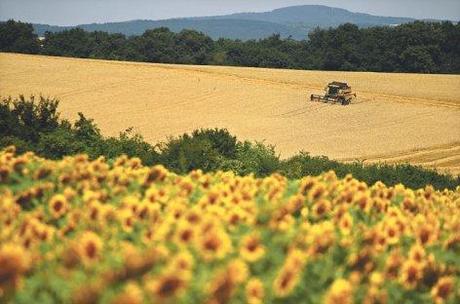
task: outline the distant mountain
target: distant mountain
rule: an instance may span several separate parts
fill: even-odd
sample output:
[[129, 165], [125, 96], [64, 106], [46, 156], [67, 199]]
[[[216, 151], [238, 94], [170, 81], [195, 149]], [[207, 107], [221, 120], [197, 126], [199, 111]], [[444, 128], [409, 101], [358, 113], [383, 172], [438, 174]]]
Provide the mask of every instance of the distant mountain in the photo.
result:
[[[154, 20], [138, 20], [123, 22], [96, 24], [86, 24], [75, 26], [83, 29], [87, 31], [102, 31], [112, 33], [121, 33], [127, 35], [142, 35], [146, 30], [161, 27], [168, 27], [171, 31], [178, 32], [184, 29], [193, 29], [205, 33], [214, 39], [223, 38], [239, 39], [243, 40], [256, 39], [270, 36], [274, 33], [278, 33], [285, 38], [291, 36], [296, 40], [306, 39], [308, 33], [305, 29], [282, 24], [263, 21], [239, 19], [226, 19], [222, 18], [214, 19], [203, 19], [199, 20], [190, 18], [185, 19], [173, 19], [153, 21]], [[46, 31], [57, 32], [72, 28], [68, 27], [53, 26], [41, 24], [33, 24], [34, 28], [37, 35], [43, 36]]]
[[319, 5], [305, 5], [301, 6], [293, 6], [274, 10], [269, 12], [257, 13], [241, 13], [224, 16], [210, 17], [203, 18], [217, 19], [215, 18], [236, 19], [253, 20], [270, 22], [288, 25], [307, 25], [311, 27], [326, 27], [337, 26], [346, 23], [353, 23], [360, 26], [389, 25], [405, 23], [414, 21], [415, 19], [409, 18], [376, 16], [368, 14], [351, 12], [345, 9], [328, 7]]
[[[263, 38], [277, 33], [284, 37], [291, 37], [298, 40], [305, 39], [309, 31], [316, 27], [335, 27], [344, 23], [353, 23], [361, 27], [366, 27], [378, 25], [393, 25], [415, 21], [411, 18], [387, 17], [375, 16], [367, 14], [350, 12], [344, 9], [315, 5], [306, 5], [304, 6], [295, 6], [278, 9], [269, 12], [257, 13], [241, 13], [222, 16], [216, 16], [158, 20], [139, 20], [98, 24], [85, 24], [76, 26], [88, 31], [104, 31], [112, 33], [122, 33], [126, 35], [140, 35], [148, 29], [163, 27], [167, 27], [176, 32], [186, 29], [192, 29], [203, 32], [215, 39], [226, 38], [246, 40]], [[34, 24], [35, 32], [42, 37], [46, 31], [57, 32], [73, 27], [52, 26], [41, 24]]]

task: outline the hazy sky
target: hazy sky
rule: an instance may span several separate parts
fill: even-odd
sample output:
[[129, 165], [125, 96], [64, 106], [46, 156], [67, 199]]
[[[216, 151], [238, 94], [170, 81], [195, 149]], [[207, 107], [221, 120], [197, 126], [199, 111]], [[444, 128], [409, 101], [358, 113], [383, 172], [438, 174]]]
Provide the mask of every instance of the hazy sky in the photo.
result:
[[163, 19], [177, 17], [216, 15], [238, 12], [259, 11], [265, 11], [285, 6], [305, 4], [320, 4], [347, 9], [356, 12], [362, 12], [377, 15], [460, 20], [460, 0], [326, 0], [0, 0], [0, 20], [13, 19], [37, 23], [43, 23], [59, 25], [72, 25], [96, 22], [121, 21], [137, 19]]

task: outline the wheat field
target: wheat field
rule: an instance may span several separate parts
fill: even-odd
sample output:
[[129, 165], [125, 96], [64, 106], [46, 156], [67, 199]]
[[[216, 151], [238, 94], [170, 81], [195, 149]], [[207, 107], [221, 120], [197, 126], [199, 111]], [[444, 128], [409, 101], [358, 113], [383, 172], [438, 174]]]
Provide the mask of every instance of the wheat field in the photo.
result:
[[[116, 135], [121, 131], [131, 127], [153, 143], [202, 127], [224, 127], [241, 139], [256, 140], [275, 145], [282, 157], [288, 157], [302, 150], [344, 161], [362, 160], [367, 163], [380, 161], [392, 163], [407, 162], [458, 174], [460, 169], [460, 75], [389, 74], [380, 73], [304, 71], [227, 67], [171, 65], [51, 57], [13, 54], [0, 54], [0, 96], [40, 94], [61, 99], [60, 108], [63, 118], [76, 119], [78, 111], [94, 119], [105, 135]], [[332, 80], [347, 81], [358, 95], [357, 101], [348, 107], [309, 102], [309, 94], [321, 93], [324, 86]]]

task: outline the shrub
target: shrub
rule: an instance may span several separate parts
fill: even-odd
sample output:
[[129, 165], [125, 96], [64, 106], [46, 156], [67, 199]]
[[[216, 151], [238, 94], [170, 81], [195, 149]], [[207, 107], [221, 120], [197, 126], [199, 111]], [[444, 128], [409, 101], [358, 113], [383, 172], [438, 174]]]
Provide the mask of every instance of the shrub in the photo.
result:
[[267, 146], [260, 142], [254, 143], [246, 141], [239, 145], [238, 149], [237, 158], [242, 164], [240, 171], [235, 172], [241, 175], [247, 175], [253, 172], [256, 176], [260, 176], [262, 177], [267, 176], [279, 170], [280, 162], [279, 158], [276, 154], [274, 146]]
[[201, 169], [207, 172], [219, 169], [219, 165], [221, 162], [221, 156], [218, 150], [213, 147], [213, 142], [204, 136], [198, 136], [185, 134], [177, 138], [171, 138], [168, 142], [161, 145], [161, 159], [163, 164], [172, 170], [178, 173], [184, 173], [196, 169]]

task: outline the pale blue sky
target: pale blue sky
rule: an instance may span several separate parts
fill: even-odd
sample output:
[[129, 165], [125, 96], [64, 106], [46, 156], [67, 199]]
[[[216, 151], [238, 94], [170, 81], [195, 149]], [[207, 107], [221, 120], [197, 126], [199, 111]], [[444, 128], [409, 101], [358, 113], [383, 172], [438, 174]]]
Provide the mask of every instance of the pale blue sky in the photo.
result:
[[13, 19], [37, 23], [43, 23], [59, 25], [73, 25], [85, 23], [134, 20], [132, 19], [162, 19], [178, 17], [218, 15], [237, 12], [260, 11], [265, 11], [287, 6], [305, 4], [319, 4], [343, 8], [356, 12], [362, 12], [377, 15], [460, 20], [460, 0], [367, 0], [235, 0], [0, 0], [0, 20]]

